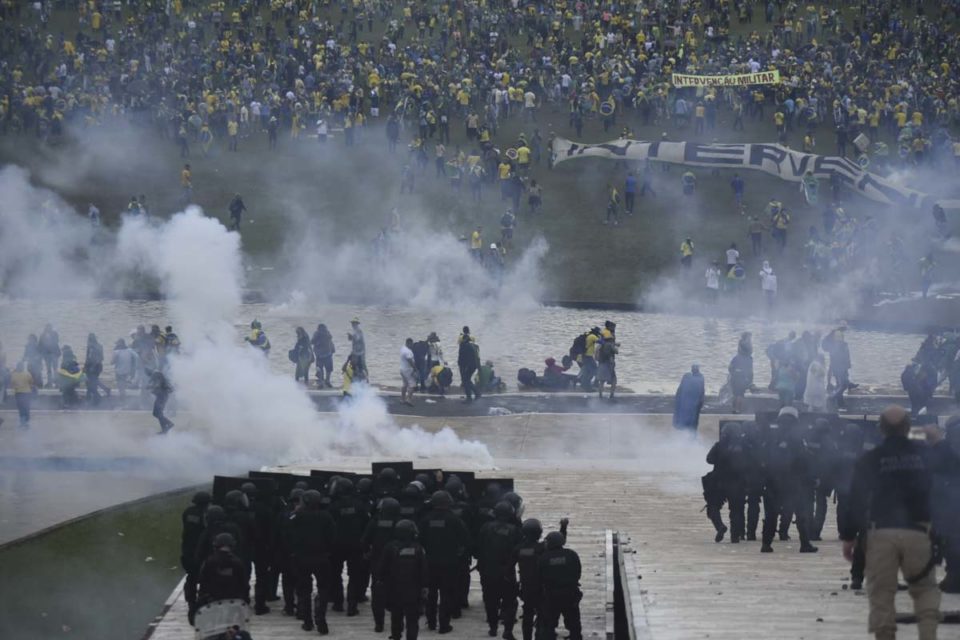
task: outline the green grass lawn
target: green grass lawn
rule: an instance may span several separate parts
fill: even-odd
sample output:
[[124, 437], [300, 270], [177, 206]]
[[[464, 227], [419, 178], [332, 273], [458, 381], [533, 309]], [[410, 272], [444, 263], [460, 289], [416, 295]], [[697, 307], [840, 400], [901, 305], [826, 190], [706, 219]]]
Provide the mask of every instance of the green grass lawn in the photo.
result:
[[[419, 218], [427, 228], [462, 235], [482, 223], [488, 241], [498, 239], [498, 221], [505, 208], [495, 185], [485, 190], [482, 204], [471, 203], [466, 187], [458, 194], [443, 180], [434, 177], [432, 143], [427, 150], [431, 161], [425, 173], [417, 176], [416, 194], [399, 195], [400, 170], [407, 159], [404, 146], [389, 155], [382, 126], [372, 125], [356, 148], [346, 148], [338, 136], [322, 148], [312, 136], [295, 140], [281, 132], [279, 150], [268, 151], [265, 133], [241, 141], [238, 154], [217, 143], [208, 158], [192, 150], [194, 199], [210, 215], [227, 221], [227, 205], [234, 192], [241, 192], [249, 210], [243, 232], [243, 246], [253, 264], [278, 267], [297, 261], [315, 260], [321, 278], [323, 258], [345, 240], [371, 241], [396, 205], [405, 219]], [[567, 162], [549, 172], [545, 162], [532, 170], [532, 177], [544, 186], [544, 211], [534, 219], [520, 215], [514, 243], [520, 250], [541, 235], [551, 246], [542, 268], [546, 299], [633, 302], [659, 277], [677, 270], [680, 243], [688, 234], [697, 244], [696, 289], [701, 288], [704, 267], [735, 241], [747, 259], [747, 273], [754, 274], [761, 264], [749, 255], [745, 218], [735, 209], [729, 182], [733, 173], [697, 170], [698, 190], [693, 198], [680, 195], [680, 167], [656, 175], [656, 198], [638, 198], [638, 214], [617, 229], [602, 225], [609, 181], [621, 187], [628, 164], [589, 158]], [[84, 213], [89, 202], [96, 202], [111, 225], [132, 195], [146, 194], [153, 212], [164, 216], [178, 209], [181, 160], [172, 141], [110, 126], [58, 149], [43, 148], [27, 137], [0, 139], [0, 162], [16, 162], [33, 168], [36, 182], [52, 186]], [[794, 215], [787, 254], [772, 257], [784, 293], [806, 285], [808, 279], [799, 272], [802, 242], [810, 225], [820, 225], [820, 210], [807, 207], [797, 186], [759, 173], [745, 173], [747, 213], [760, 213], [770, 197], [781, 199]], [[747, 121], [745, 132], [731, 131], [732, 115], [722, 110], [715, 130], [696, 137], [690, 127], [678, 130], [671, 124], [643, 127], [634, 113], [623, 114], [607, 135], [598, 121], [587, 120], [581, 141], [598, 142], [617, 137], [623, 124], [630, 125], [637, 140], [657, 140], [665, 131], [671, 140], [775, 142], [772, 108], [763, 122]], [[900, 225], [906, 220], [920, 239], [912, 246], [908, 264], [917, 264], [932, 226], [929, 212], [892, 210], [848, 194], [846, 212]], [[564, 105], [544, 105], [535, 124], [514, 117], [504, 122], [493, 142], [502, 149], [514, 146], [517, 134], [539, 128], [546, 141], [549, 131], [574, 139]], [[834, 153], [833, 135], [825, 123], [818, 133], [817, 153]], [[466, 143], [462, 123], [454, 118], [448, 154]], [[300, 243], [307, 224], [320, 240], [305, 249]], [[733, 25], [739, 31], [766, 28], [759, 13], [752, 25]], [[789, 144], [799, 148], [801, 133], [794, 131]], [[828, 185], [821, 185], [821, 201], [830, 198]]]
[[129, 640], [141, 637], [152, 619], [160, 613], [164, 602], [182, 576], [179, 565], [180, 513], [189, 503], [191, 492], [181, 492], [100, 513], [29, 540], [0, 549], [0, 565], [3, 575], [0, 585], [0, 600], [4, 606], [0, 618], [0, 638], [41, 640], [68, 637], [102, 640]]

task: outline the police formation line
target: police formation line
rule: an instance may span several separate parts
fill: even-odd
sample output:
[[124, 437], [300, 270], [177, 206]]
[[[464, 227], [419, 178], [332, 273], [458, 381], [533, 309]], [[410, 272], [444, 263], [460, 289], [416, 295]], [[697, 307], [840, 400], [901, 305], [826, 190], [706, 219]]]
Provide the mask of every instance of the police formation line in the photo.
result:
[[[721, 542], [729, 530], [731, 543], [756, 540], [763, 502], [760, 552], [772, 553], [774, 539], [789, 540], [790, 525], [795, 524], [802, 554], [819, 551], [811, 542], [821, 540], [831, 496], [835, 498], [837, 527], [846, 558], [851, 561], [851, 588], [860, 590], [866, 577], [870, 608], [869, 628], [879, 639], [895, 638], [896, 622], [894, 600], [900, 571], [906, 580], [914, 605], [921, 640], [935, 639], [939, 615], [940, 592], [960, 593], [960, 416], [950, 418], [942, 430], [935, 417], [929, 416], [922, 426], [912, 426], [908, 412], [897, 406], [888, 407], [877, 421], [844, 419], [830, 414], [802, 414], [789, 405], [773, 414], [758, 413], [752, 421], [721, 421], [719, 441], [708, 451], [707, 460], [714, 468], [702, 478], [707, 514], [715, 529], [715, 542]], [[945, 559], [945, 578], [937, 586], [934, 567]], [[728, 505], [730, 526], [723, 523], [721, 507]]]
[[409, 463], [374, 463], [372, 475], [312, 471], [310, 476], [251, 471], [248, 478], [215, 477], [212, 495], [201, 490], [183, 513], [182, 565], [187, 574], [184, 589], [190, 623], [198, 626], [205, 607], [221, 601], [240, 600], [250, 604], [250, 575], [255, 575], [254, 610], [257, 615], [270, 614], [269, 602], [280, 600], [278, 586], [282, 589], [283, 615], [297, 617], [304, 630], [329, 634], [327, 607], [354, 617], [369, 600], [375, 632], [384, 632], [386, 613], [390, 613], [390, 638], [417, 640], [420, 616], [425, 615], [428, 628], [444, 635], [453, 631], [452, 623], [468, 605], [472, 570], [478, 571], [489, 636], [513, 640], [519, 599], [523, 601], [522, 630], [523, 640], [554, 640], [561, 615], [572, 640], [582, 639], [579, 608], [581, 564], [577, 553], [565, 547], [568, 520], [561, 520], [559, 529], [543, 535], [543, 527], [537, 519], [521, 520], [525, 505], [510, 479], [478, 479], [470, 472], [418, 471]]

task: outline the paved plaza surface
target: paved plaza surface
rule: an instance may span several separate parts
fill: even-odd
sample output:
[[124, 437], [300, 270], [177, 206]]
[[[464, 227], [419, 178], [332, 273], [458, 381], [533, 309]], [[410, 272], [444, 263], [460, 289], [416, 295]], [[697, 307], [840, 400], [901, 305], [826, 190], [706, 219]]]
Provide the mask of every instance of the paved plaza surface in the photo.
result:
[[[657, 640], [707, 638], [866, 639], [866, 596], [843, 588], [848, 582], [848, 564], [842, 559], [832, 511], [817, 555], [799, 554], [795, 533], [793, 542], [774, 542], [774, 554], [759, 554], [759, 543], [713, 543], [713, 532], [702, 511], [700, 475], [708, 469], [704, 461], [707, 445], [716, 439], [717, 419], [704, 419], [699, 442], [677, 435], [669, 425], [669, 416], [559, 416], [527, 415], [453, 420], [417, 420], [427, 431], [450, 425], [463, 436], [488, 442], [497, 465], [480, 475], [513, 477], [526, 502], [525, 517], [537, 517], [553, 528], [561, 517], [571, 518], [569, 546], [579, 552], [584, 565], [582, 609], [585, 637], [604, 637], [604, 534], [607, 529], [619, 530], [633, 552], [640, 575], [624, 577], [640, 588], [651, 638]], [[313, 637], [276, 611], [252, 620], [253, 637], [280, 640]], [[186, 640], [192, 637], [182, 599], [175, 593], [169, 610], [155, 629], [155, 640]], [[376, 637], [367, 605], [356, 618], [330, 613], [331, 638]], [[454, 624], [456, 637], [487, 637], [475, 578], [470, 609]], [[344, 458], [323, 467], [347, 470], [366, 470], [369, 458]], [[944, 596], [943, 609], [960, 609], [960, 596]], [[902, 624], [899, 638], [916, 638], [916, 627]], [[941, 638], [960, 637], [955, 627], [943, 627]], [[909, 611], [909, 597], [900, 593], [897, 609]], [[424, 466], [442, 465], [444, 460], [416, 461]], [[310, 466], [289, 467], [289, 471], [305, 473]]]

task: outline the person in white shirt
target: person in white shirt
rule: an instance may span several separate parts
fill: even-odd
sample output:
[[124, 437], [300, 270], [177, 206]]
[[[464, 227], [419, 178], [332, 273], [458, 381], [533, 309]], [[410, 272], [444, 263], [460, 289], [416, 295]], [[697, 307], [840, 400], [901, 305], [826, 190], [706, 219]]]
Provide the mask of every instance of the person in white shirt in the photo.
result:
[[416, 364], [412, 348], [414, 343], [412, 338], [406, 338], [405, 345], [401, 348], [400, 357], [400, 370], [402, 382], [401, 393], [401, 403], [410, 406], [414, 406], [412, 401], [414, 392], [418, 384], [416, 370]]
[[718, 261], [714, 261], [714, 263], [708, 267], [705, 274], [707, 293], [707, 299], [709, 304], [715, 304], [719, 295], [719, 286], [721, 273], [718, 265]]
[[728, 271], [732, 266], [736, 265], [740, 256], [740, 252], [738, 251], [736, 243], [731, 243], [730, 248], [726, 252], [726, 263]]
[[769, 262], [765, 260], [760, 271], [761, 287], [767, 301], [768, 307], [772, 309], [774, 305], [777, 294], [778, 286], [777, 278]]

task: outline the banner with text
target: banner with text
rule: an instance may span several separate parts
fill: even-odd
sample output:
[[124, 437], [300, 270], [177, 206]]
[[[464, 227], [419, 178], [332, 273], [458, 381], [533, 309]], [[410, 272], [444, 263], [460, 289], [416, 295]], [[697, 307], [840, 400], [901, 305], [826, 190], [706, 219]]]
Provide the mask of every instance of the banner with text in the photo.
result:
[[837, 174], [843, 185], [872, 200], [883, 203], [929, 210], [935, 202], [948, 209], [960, 208], [960, 200], [941, 200], [935, 197], [903, 186], [879, 175], [864, 170], [854, 161], [843, 157], [815, 155], [792, 150], [776, 144], [704, 144], [692, 142], [648, 142], [620, 139], [606, 143], [592, 144], [581, 144], [562, 138], [554, 138], [552, 145], [553, 165], [575, 158], [592, 157], [632, 161], [658, 161], [689, 166], [741, 170], [758, 170], [787, 181], [801, 182], [808, 173], [813, 178], [829, 180], [832, 174]]
[[672, 82], [675, 87], [709, 87], [713, 86], [724, 87], [735, 87], [752, 85], [777, 84], [781, 81], [779, 71], [774, 70], [754, 73], [726, 75], [695, 75], [672, 73]]

